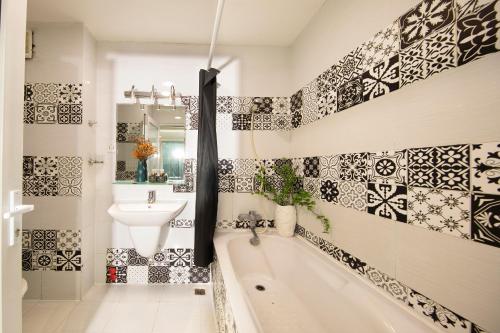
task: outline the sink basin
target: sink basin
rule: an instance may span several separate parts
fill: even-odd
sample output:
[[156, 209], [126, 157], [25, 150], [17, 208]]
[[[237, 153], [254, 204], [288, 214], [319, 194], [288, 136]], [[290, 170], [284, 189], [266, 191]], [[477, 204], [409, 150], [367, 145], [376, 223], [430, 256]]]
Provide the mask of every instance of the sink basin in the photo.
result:
[[130, 226], [161, 226], [173, 219], [183, 210], [186, 205], [187, 201], [170, 201], [166, 202], [161, 202], [152, 204], [142, 203], [115, 203], [108, 209], [108, 213], [117, 221]]
[[159, 241], [162, 228], [169, 228], [169, 222], [180, 214], [187, 204], [186, 200], [173, 200], [171, 201], [164, 201], [151, 204], [140, 202], [115, 203], [108, 209], [108, 213], [113, 217], [115, 221], [119, 222], [128, 226], [130, 234], [136, 250], [139, 254], [145, 257], [150, 257], [156, 253], [159, 249]]

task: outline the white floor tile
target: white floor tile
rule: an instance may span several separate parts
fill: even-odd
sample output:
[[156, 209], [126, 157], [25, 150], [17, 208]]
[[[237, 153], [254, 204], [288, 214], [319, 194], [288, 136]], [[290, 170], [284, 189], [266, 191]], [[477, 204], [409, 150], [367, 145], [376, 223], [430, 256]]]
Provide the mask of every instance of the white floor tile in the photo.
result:
[[200, 312], [198, 302], [194, 301], [178, 301], [170, 303], [160, 303], [157, 317], [154, 326], [153, 333], [168, 333], [172, 332], [181, 333], [200, 333]]
[[23, 317], [23, 333], [52, 333], [57, 332], [62, 326], [65, 320], [69, 314], [77, 304], [77, 301], [40, 301], [25, 315]]
[[73, 332], [78, 333], [83, 332], [87, 333], [102, 332], [107, 323], [110, 321], [116, 308], [118, 303], [110, 302], [100, 302], [82, 301], [74, 308], [65, 321], [62, 327], [62, 332], [67, 333]]
[[[85, 296], [83, 301], [23, 301], [23, 333], [147, 333], [155, 332], [176, 333], [215, 333], [214, 317], [211, 296], [210, 285], [192, 285], [130, 286], [96, 285]], [[195, 296], [193, 290], [198, 287], [206, 288], [207, 294], [203, 296]]]
[[104, 328], [103, 333], [114, 333], [118, 332], [123, 333], [151, 332], [153, 328], [155, 318], [156, 318], [159, 305], [159, 302], [131, 302], [129, 303], [119, 303], [116, 305], [116, 309], [112, 314], [110, 319]]

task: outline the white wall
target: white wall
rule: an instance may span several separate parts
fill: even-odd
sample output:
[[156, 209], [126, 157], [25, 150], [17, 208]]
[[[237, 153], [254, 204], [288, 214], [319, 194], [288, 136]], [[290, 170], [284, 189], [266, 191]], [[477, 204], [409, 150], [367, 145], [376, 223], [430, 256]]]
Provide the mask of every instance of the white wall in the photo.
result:
[[[384, 96], [294, 130], [291, 139], [291, 154], [297, 157], [384, 150], [464, 143], [480, 143], [500, 140], [498, 104], [500, 104], [500, 54], [497, 53], [461, 67], [449, 70]], [[332, 230], [328, 238], [335, 244], [423, 294], [487, 329], [498, 328], [498, 310], [500, 306], [500, 256], [497, 248], [451, 237], [438, 233], [322, 202], [319, 206], [332, 222]], [[295, 92], [345, 55], [409, 9], [416, 1], [355, 1], [327, 1], [292, 46], [291, 72], [293, 85], [291, 92]], [[308, 229], [321, 233], [320, 223], [309, 216], [301, 215], [298, 221]]]
[[[98, 169], [96, 176], [97, 189], [96, 206], [96, 281], [105, 282], [105, 257], [106, 249], [112, 247], [132, 247], [126, 227], [112, 221], [106, 211], [112, 203], [112, 189], [114, 161], [114, 152], [108, 153], [108, 145], [115, 143], [115, 121], [116, 103], [131, 103], [122, 94], [134, 84], [138, 90], [149, 90], [153, 84], [161, 91], [164, 81], [174, 82], [177, 91], [185, 95], [198, 95], [198, 70], [207, 66], [208, 46], [192, 45], [174, 45], [154, 43], [121, 43], [99, 42], [97, 49], [97, 143], [96, 148], [98, 156], [104, 158], [105, 164]], [[289, 52], [288, 48], [272, 47], [231, 47], [217, 46], [213, 66], [222, 70], [217, 79], [221, 84], [217, 95], [246, 96], [288, 96]], [[254, 157], [250, 142], [250, 133], [246, 131], [229, 131], [218, 132], [219, 158], [250, 158]], [[260, 158], [285, 156], [288, 151], [288, 135], [269, 131], [259, 131], [255, 138]], [[257, 208], [261, 201], [252, 198], [233, 200], [233, 194], [220, 195], [221, 206], [227, 216], [239, 213], [250, 208]], [[193, 230], [179, 228], [170, 230], [167, 246], [193, 248]], [[196, 158], [197, 131], [190, 130], [186, 131], [186, 158]], [[194, 219], [194, 202], [195, 194], [176, 194], [176, 197], [184, 197], [188, 199], [188, 205], [179, 218]]]
[[23, 273], [30, 285], [26, 298], [62, 299], [78, 299], [94, 282], [94, 263], [93, 259], [94, 237], [95, 171], [85, 162], [95, 155], [95, 130], [87, 125], [88, 120], [95, 120], [95, 41], [83, 25], [76, 23], [45, 23], [29, 22], [28, 27], [34, 31], [34, 58], [25, 62], [26, 71], [25, 82], [58, 83], [83, 83], [83, 120], [81, 125], [68, 125], [52, 124], [48, 125], [32, 124], [24, 124], [24, 155], [43, 156], [81, 156], [84, 162], [82, 167], [83, 179], [81, 197], [26, 197], [25, 202], [35, 204], [35, 212], [25, 217], [24, 229], [60, 229], [82, 230], [82, 257], [83, 263], [82, 272], [29, 271]]

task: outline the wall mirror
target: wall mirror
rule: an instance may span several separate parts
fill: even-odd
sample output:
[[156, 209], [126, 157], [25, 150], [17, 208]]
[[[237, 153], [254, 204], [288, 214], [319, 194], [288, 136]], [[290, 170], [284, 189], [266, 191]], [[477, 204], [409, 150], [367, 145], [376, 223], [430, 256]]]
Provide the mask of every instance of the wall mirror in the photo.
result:
[[154, 170], [163, 170], [168, 177], [167, 183], [175, 183], [184, 181], [185, 130], [185, 116], [186, 108], [182, 106], [173, 107], [160, 105], [134, 104], [117, 104], [116, 115], [116, 175], [115, 180], [121, 182], [134, 182], [137, 168], [137, 161], [132, 154], [135, 147], [135, 140], [139, 137], [144, 137], [152, 142], [157, 149], [158, 153], [152, 156], [147, 161], [149, 174]]

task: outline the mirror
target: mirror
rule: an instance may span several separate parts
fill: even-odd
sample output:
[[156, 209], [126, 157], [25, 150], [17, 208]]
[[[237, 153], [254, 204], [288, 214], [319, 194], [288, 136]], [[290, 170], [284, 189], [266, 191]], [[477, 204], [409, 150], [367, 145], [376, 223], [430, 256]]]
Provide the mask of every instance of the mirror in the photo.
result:
[[173, 107], [160, 105], [128, 104], [118, 104], [116, 114], [116, 181], [134, 181], [137, 168], [137, 161], [132, 154], [135, 147], [135, 141], [137, 137], [146, 137], [157, 149], [158, 153], [147, 159], [148, 173], [163, 170], [168, 177], [168, 183], [177, 182], [184, 180], [185, 122], [185, 114], [186, 108], [182, 106]]

